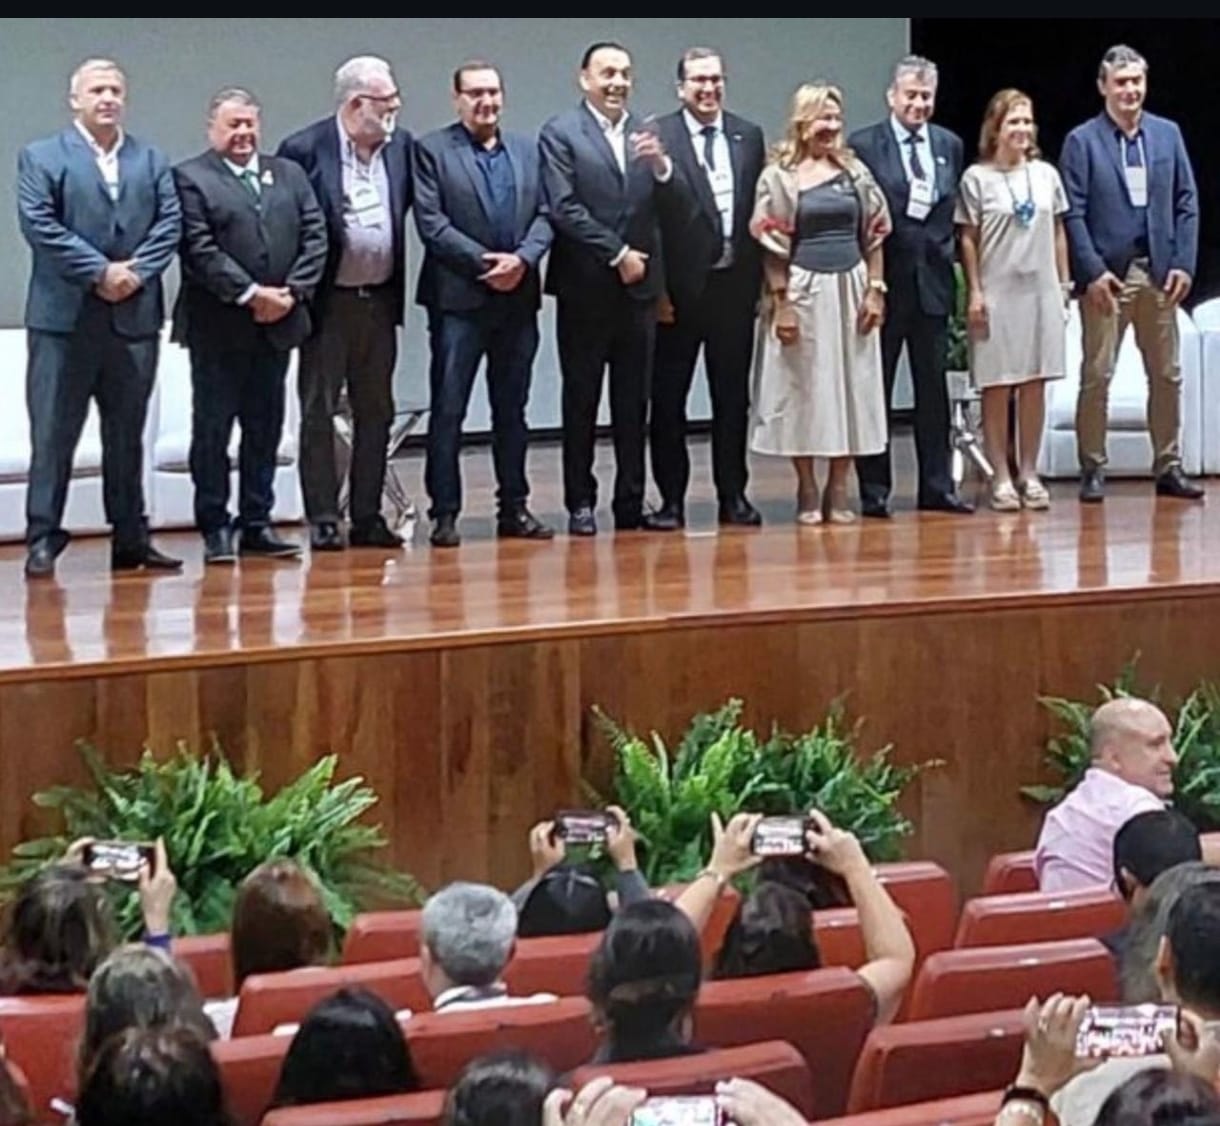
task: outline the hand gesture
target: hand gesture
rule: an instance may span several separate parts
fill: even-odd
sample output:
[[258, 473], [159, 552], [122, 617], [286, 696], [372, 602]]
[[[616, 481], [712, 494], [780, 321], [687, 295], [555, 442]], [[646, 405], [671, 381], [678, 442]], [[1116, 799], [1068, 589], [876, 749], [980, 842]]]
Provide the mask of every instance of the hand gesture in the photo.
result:
[[1087, 996], [1074, 998], [1055, 993], [1042, 1005], [1037, 998], [1031, 998], [1025, 1009], [1024, 1017], [1026, 1037], [1021, 1066], [1016, 1082], [1018, 1086], [1032, 1087], [1048, 1098], [1080, 1072], [1094, 1066], [1099, 1062], [1078, 1059], [1075, 1051], [1078, 1032], [1091, 1001]]
[[1164, 290], [1171, 304], [1176, 306], [1186, 298], [1192, 286], [1192, 278], [1186, 271], [1179, 269], [1172, 269], [1168, 271], [1164, 286]]
[[636, 835], [628, 815], [622, 807], [611, 805], [607, 810], [617, 818], [617, 824], [612, 821], [607, 831], [606, 851], [618, 871], [630, 871], [638, 868], [635, 845]]
[[857, 838], [852, 833], [834, 827], [826, 816], [818, 810], [810, 810], [809, 818], [813, 825], [806, 833], [809, 859], [832, 873], [845, 877], [854, 870], [871, 867]]
[[534, 877], [538, 878], [555, 866], [564, 862], [566, 858], [566, 847], [564, 841], [555, 835], [555, 822], [551, 821], [538, 822], [529, 832], [529, 841]]
[[631, 286], [636, 284], [643, 280], [646, 274], [648, 254], [629, 247], [617, 267], [620, 278], [624, 285]]
[[286, 287], [258, 286], [248, 305], [252, 312], [256, 323], [263, 324], [273, 324], [287, 316], [294, 306], [296, 300]]
[[1086, 299], [1097, 312], [1114, 316], [1118, 311], [1118, 300], [1122, 292], [1122, 284], [1114, 274], [1107, 270], [1095, 280], [1089, 284], [1086, 290]]
[[752, 843], [755, 831], [762, 818], [761, 814], [738, 813], [725, 825], [718, 814], [713, 811], [711, 818], [713, 837], [712, 853], [707, 866], [708, 870], [725, 879], [730, 879], [758, 864], [761, 858], [752, 852]]
[[716, 1085], [716, 1100], [721, 1109], [735, 1126], [806, 1126], [806, 1118], [783, 1099], [753, 1081], [734, 1078]]
[[633, 1112], [647, 1099], [647, 1092], [643, 1090], [616, 1086], [611, 1078], [603, 1076], [592, 1080], [574, 1096], [570, 1090], [556, 1089], [550, 1092], [543, 1105], [542, 1126], [628, 1126]]
[[1196, 1014], [1187, 1010], [1180, 1010], [1180, 1027], [1168, 1036], [1165, 1049], [1177, 1071], [1196, 1076], [1215, 1087], [1220, 1070], [1220, 1043], [1204, 1021]]
[[155, 845], [155, 864], [151, 873], [147, 864], [142, 865], [139, 873], [138, 892], [147, 934], [161, 935], [169, 933], [172, 902], [177, 890], [177, 881], [168, 861], [163, 839], [159, 837]]
[[488, 269], [477, 278], [496, 292], [507, 293], [515, 289], [524, 277], [527, 269], [525, 262], [515, 253], [488, 252], [483, 255], [483, 259], [488, 265]]

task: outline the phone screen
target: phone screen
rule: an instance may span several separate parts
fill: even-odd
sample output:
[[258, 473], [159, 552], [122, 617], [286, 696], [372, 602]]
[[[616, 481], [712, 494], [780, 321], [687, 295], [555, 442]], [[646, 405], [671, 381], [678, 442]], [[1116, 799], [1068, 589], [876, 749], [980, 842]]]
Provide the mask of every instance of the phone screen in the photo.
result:
[[767, 817], [760, 821], [755, 831], [752, 843], [752, 850], [755, 855], [764, 856], [802, 856], [808, 850], [805, 836], [807, 825], [805, 818], [798, 816], [786, 816], [784, 817]]
[[133, 882], [138, 880], [141, 867], [145, 864], [152, 868], [155, 857], [154, 845], [135, 842], [115, 841], [95, 841], [84, 848], [82, 860], [91, 873], [111, 879]]
[[634, 1111], [629, 1126], [723, 1126], [725, 1120], [713, 1096], [697, 1096], [693, 1097], [650, 1098]]
[[555, 835], [569, 844], [580, 845], [602, 843], [606, 841], [609, 827], [618, 822], [614, 815], [603, 811], [566, 810], [555, 814]]
[[1179, 1017], [1177, 1006], [1145, 1004], [1135, 1006], [1105, 1005], [1091, 1007], [1087, 1012], [1078, 1034], [1076, 1052], [1078, 1058], [1097, 1059], [1116, 1057], [1141, 1057], [1164, 1052], [1166, 1037], [1177, 1029]]

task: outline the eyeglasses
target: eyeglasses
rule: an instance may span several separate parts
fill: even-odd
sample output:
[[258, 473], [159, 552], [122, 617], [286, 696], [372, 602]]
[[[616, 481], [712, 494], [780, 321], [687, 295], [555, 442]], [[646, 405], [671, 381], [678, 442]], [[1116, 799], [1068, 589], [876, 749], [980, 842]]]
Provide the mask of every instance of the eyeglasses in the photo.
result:
[[377, 95], [369, 93], [362, 93], [358, 96], [368, 101], [375, 102], [391, 102], [396, 100], [400, 100], [400, 94], [398, 90], [395, 90], [386, 95]]

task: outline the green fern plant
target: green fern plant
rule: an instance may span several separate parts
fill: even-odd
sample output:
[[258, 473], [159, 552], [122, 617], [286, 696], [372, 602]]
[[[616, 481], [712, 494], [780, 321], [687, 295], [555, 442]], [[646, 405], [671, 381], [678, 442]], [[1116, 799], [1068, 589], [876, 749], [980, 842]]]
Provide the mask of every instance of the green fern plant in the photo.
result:
[[[381, 827], [360, 820], [378, 799], [359, 776], [336, 783], [337, 755], [324, 756], [273, 795], [265, 795], [256, 775], [238, 776], [215, 741], [209, 753], [199, 755], [180, 744], [175, 754], [159, 762], [146, 750], [133, 769], [112, 769], [93, 746], [78, 745], [90, 779], [86, 786], [57, 786], [33, 795], [35, 804], [58, 813], [63, 832], [17, 845], [11, 863], [0, 872], [0, 890], [10, 891], [45, 864], [61, 856], [70, 841], [82, 837], [135, 840], [163, 839], [180, 888], [173, 907], [173, 930], [179, 934], [209, 933], [227, 929], [238, 884], [257, 864], [274, 857], [292, 858], [314, 874], [337, 932], [345, 930], [357, 912], [370, 906], [419, 903], [421, 889], [409, 875], [392, 870], [374, 856], [388, 843]], [[122, 934], [131, 937], [140, 931], [139, 905], [131, 888], [109, 884]]]

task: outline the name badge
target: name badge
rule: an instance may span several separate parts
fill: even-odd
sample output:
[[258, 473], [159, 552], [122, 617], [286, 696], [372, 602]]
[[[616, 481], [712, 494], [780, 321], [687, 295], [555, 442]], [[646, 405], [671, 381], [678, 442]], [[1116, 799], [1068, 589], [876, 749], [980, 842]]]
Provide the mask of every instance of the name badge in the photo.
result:
[[1124, 165], [1124, 169], [1127, 191], [1131, 204], [1135, 207], [1146, 207], [1148, 198], [1147, 169], [1143, 166]]
[[386, 224], [387, 212], [373, 184], [368, 182], [358, 182], [353, 186], [348, 202], [356, 222], [362, 227], [379, 227]]
[[933, 182], [929, 179], [911, 179], [909, 186], [909, 193], [906, 216], [914, 221], [923, 221], [929, 214], [935, 201]]

